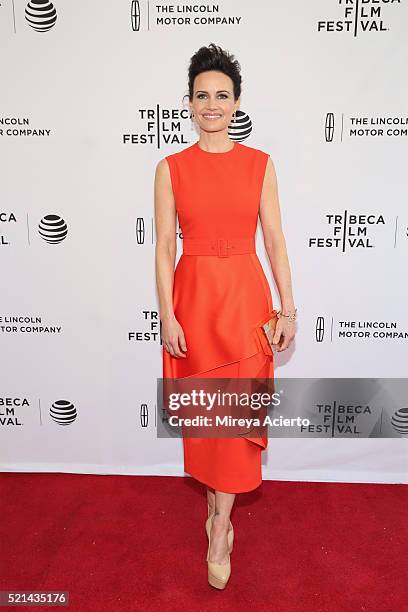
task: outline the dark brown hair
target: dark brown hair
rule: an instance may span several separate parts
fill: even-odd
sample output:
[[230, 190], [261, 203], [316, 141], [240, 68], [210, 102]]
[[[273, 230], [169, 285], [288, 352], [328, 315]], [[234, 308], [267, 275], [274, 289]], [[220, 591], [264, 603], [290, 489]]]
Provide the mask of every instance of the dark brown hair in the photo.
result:
[[196, 76], [202, 72], [210, 70], [214, 70], [222, 72], [231, 78], [233, 82], [234, 98], [236, 101], [241, 93], [241, 86], [242, 78], [240, 73], [241, 67], [239, 63], [232, 54], [211, 42], [208, 47], [203, 46], [191, 57], [188, 72], [189, 99], [192, 101], [194, 92], [194, 80]]

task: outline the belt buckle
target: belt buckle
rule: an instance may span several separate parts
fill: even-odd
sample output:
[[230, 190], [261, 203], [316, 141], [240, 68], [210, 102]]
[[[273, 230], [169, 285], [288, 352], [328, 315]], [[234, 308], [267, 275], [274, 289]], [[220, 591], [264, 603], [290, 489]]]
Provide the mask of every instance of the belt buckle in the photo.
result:
[[218, 239], [217, 242], [217, 253], [219, 257], [227, 257], [229, 256], [228, 249], [232, 248], [228, 244], [228, 239]]

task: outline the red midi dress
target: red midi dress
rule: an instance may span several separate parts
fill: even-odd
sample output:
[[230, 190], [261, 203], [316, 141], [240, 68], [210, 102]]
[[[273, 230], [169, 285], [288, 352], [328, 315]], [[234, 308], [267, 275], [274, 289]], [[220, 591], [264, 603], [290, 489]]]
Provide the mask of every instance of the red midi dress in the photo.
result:
[[[255, 235], [264, 176], [269, 155], [261, 150], [236, 142], [230, 151], [219, 153], [205, 152], [196, 142], [180, 151], [166, 156], [183, 240], [183, 251], [174, 270], [173, 301], [174, 313], [184, 332], [187, 348], [187, 357], [173, 357], [163, 348], [163, 378], [203, 377], [208, 378], [261, 377], [274, 378], [274, 357], [262, 351], [254, 336], [254, 326], [274, 309], [269, 284], [255, 249]], [[184, 470], [197, 480], [218, 491], [237, 493], [253, 490], [262, 483], [261, 454], [268, 442], [266, 434], [260, 437], [196, 438], [183, 437]]]

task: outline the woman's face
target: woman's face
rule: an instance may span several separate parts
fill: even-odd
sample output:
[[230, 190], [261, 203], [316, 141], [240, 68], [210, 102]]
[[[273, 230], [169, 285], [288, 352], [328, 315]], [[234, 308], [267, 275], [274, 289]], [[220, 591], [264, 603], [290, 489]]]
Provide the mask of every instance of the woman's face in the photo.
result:
[[189, 104], [195, 120], [199, 128], [207, 132], [218, 132], [223, 130], [227, 130], [232, 119], [232, 115], [239, 106], [239, 99], [234, 101], [233, 82], [231, 78], [223, 73], [215, 70], [209, 70], [201, 73], [195, 77], [193, 97]]

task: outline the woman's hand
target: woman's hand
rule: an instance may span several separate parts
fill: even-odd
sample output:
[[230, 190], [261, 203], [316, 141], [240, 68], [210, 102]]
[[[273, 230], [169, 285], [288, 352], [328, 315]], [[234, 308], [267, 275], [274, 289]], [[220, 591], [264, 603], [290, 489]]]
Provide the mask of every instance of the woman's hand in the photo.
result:
[[174, 357], [180, 357], [185, 358], [188, 356], [181, 351], [187, 351], [187, 348], [183, 329], [175, 317], [168, 319], [162, 320], [162, 335], [163, 347]]
[[291, 321], [286, 317], [281, 315], [278, 319], [276, 326], [275, 333], [272, 341], [273, 345], [277, 345], [277, 351], [279, 352], [287, 349], [290, 343], [293, 339], [295, 335], [295, 321]]

